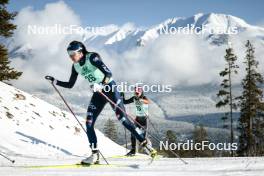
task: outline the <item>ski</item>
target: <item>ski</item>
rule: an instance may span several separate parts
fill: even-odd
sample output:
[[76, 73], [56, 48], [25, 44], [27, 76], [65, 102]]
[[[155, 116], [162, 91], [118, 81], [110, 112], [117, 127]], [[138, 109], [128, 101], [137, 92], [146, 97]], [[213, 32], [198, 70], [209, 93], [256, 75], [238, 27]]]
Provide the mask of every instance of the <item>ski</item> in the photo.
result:
[[117, 164], [87, 164], [77, 163], [75, 164], [70, 164], [54, 165], [39, 165], [27, 166], [23, 166], [24, 168], [33, 169], [66, 169], [83, 168], [92, 168], [109, 167], [125, 167], [129, 165]]

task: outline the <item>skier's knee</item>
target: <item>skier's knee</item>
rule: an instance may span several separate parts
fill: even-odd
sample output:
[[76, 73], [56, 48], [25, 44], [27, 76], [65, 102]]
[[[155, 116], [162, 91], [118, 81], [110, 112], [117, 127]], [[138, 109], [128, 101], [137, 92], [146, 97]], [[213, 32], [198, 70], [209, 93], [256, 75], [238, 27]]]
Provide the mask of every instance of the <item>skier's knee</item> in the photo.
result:
[[145, 136], [144, 133], [144, 131], [138, 127], [136, 127], [135, 130], [139, 135], [144, 136]]

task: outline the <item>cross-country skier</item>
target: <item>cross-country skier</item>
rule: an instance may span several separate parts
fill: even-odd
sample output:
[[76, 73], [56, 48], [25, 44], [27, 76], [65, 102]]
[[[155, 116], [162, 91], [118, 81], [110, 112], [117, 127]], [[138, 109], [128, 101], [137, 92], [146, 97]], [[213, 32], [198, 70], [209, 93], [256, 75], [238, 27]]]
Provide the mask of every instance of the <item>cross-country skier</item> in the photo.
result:
[[[136, 120], [135, 118], [136, 123], [135, 123], [137, 127], [142, 129], [144, 131], [144, 135], [146, 139], [147, 120], [148, 116], [148, 106], [149, 102], [148, 98], [144, 95], [143, 90], [143, 88], [141, 87], [136, 86], [135, 89], [134, 96], [128, 99], [125, 99], [124, 93], [121, 94], [124, 104], [127, 104], [134, 103], [136, 108]], [[128, 156], [134, 156], [136, 152], [136, 137], [131, 132], [131, 150], [125, 155]]]
[[[88, 52], [84, 44], [78, 41], [73, 41], [67, 46], [67, 51], [73, 63], [71, 71], [71, 75], [68, 82], [60, 81], [51, 76], [44, 77], [49, 80], [54, 84], [66, 88], [72, 88], [76, 81], [79, 74], [83, 76], [89, 83], [94, 92], [87, 110], [87, 118], [86, 122], [87, 134], [90, 145], [92, 152], [91, 156], [82, 160], [82, 163], [87, 164], [99, 164], [99, 153], [97, 143], [97, 139], [96, 134], [94, 128], [95, 122], [98, 116], [103, 109], [107, 102], [108, 102], [106, 98], [101, 95], [100, 92], [104, 94], [114, 102], [119, 108], [117, 108], [111, 104], [112, 108], [115, 112], [118, 119], [136, 138], [145, 149], [150, 153], [151, 157], [155, 157], [157, 152], [146, 139], [142, 131], [133, 123], [129, 120], [125, 112], [125, 108], [121, 99], [120, 94], [117, 90], [116, 84], [112, 77], [112, 74], [108, 68], [103, 62], [99, 54], [92, 52]], [[110, 90], [103, 89], [107, 86]], [[120, 107], [123, 111], [119, 109]]]

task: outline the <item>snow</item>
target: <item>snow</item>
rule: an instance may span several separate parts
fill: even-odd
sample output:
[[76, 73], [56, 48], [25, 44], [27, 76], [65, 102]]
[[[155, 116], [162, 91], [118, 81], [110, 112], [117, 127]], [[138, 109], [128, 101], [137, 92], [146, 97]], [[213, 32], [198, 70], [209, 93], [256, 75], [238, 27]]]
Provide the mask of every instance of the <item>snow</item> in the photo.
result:
[[172, 27], [184, 27], [188, 25], [193, 25], [196, 27], [201, 27], [203, 24], [204, 26], [203, 30], [214, 29], [218, 28], [222, 30], [226, 30], [227, 28], [234, 27], [243, 28], [254, 29], [257, 27], [248, 24], [242, 19], [239, 18], [231, 15], [221, 14], [212, 13], [206, 14], [199, 13], [191, 17], [186, 18], [184, 17], [174, 18], [170, 18], [159, 24], [152, 27], [151, 27], [145, 31], [143, 35], [138, 39], [143, 46], [147, 44], [147, 43], [156, 39], [160, 36], [160, 35], [159, 31], [167, 26]]
[[[177, 17], [169, 18], [165, 20], [158, 24], [142, 29], [142, 27], [137, 27], [132, 23], [127, 23], [119, 27], [113, 24], [101, 27], [105, 29], [103, 32], [98, 32], [94, 34], [90, 33], [84, 33], [83, 41], [88, 45], [98, 48], [104, 48], [118, 52], [125, 52], [137, 46], [144, 46], [158, 38], [161, 35], [159, 31], [166, 26], [173, 27], [185, 27], [188, 25], [198, 27], [204, 26], [203, 30], [208, 30], [208, 28], [220, 28], [221, 30], [225, 30], [231, 27], [237, 27], [239, 31], [248, 30], [252, 30], [255, 32], [259, 30], [263, 30], [263, 28], [256, 26], [248, 24], [247, 22], [240, 18], [230, 15], [218, 13], [209, 13], [207, 14], [199, 13], [189, 17]], [[208, 34], [204, 36], [205, 40], [209, 34]], [[125, 44], [127, 46], [122, 46]]]
[[[31, 95], [15, 88], [4, 83], [0, 82], [0, 147], [1, 153], [17, 161], [13, 164], [0, 155], [0, 175], [10, 176], [59, 175], [68, 175], [73, 176], [88, 175], [128, 176], [133, 175], [142, 175], [146, 176], [161, 175], [195, 176], [201, 175], [205, 176], [236, 175], [250, 175], [254, 176], [263, 175], [264, 167], [264, 161], [263, 157], [240, 158], [190, 158], [184, 159], [190, 164], [186, 165], [176, 158], [159, 158], [149, 165], [149, 157], [145, 155], [139, 155], [133, 158], [117, 157], [125, 154], [125, 149], [104, 136], [101, 132], [97, 130], [99, 138], [99, 148], [111, 165], [87, 168], [71, 168], [73, 167], [51, 168], [47, 167], [41, 168], [30, 168], [30, 166], [68, 165], [78, 163], [82, 158], [90, 153], [86, 136], [83, 132], [78, 130], [78, 125], [70, 114]], [[103, 159], [100, 163], [104, 164]], [[80, 117], [82, 124], [84, 122]]]
[[[218, 13], [209, 13], [207, 14], [199, 13], [189, 17], [177, 17], [169, 18], [165, 20], [158, 24], [153, 24], [152, 26], [141, 28], [143, 27], [137, 27], [136, 24], [131, 23], [127, 23], [122, 26], [118, 26], [114, 24], [110, 24], [103, 26], [98, 27], [94, 27], [92, 31], [80, 33], [81, 40], [88, 46], [98, 49], [105, 49], [108, 51], [114, 51], [118, 53], [123, 53], [127, 51], [135, 48], [138, 46], [144, 46], [161, 36], [160, 30], [166, 26], [171, 27], [185, 27], [188, 25], [198, 27], [205, 25], [205, 29], [204, 27], [203, 30], [208, 30], [208, 28], [220, 28], [225, 30], [231, 27], [237, 27], [239, 32], [240, 33], [246, 30], [249, 30], [251, 34], [258, 33], [262, 36], [264, 31], [263, 27], [251, 25], [242, 19], [231, 15]], [[7, 44], [8, 44], [9, 50], [12, 51], [12, 56], [18, 56], [27, 54], [31, 48], [30, 46], [23, 46], [11, 45], [15, 40], [11, 39], [11, 41], [2, 41]], [[204, 40], [207, 41], [209, 36], [207, 32], [204, 36]]]
[[24, 168], [21, 166], [56, 165], [73, 164], [77, 162], [79, 158], [70, 157], [66, 158], [51, 158], [47, 159], [17, 157], [17, 162], [13, 165], [0, 158], [1, 166], [0, 175], [15, 176], [21, 175], [26, 176], [43, 175], [63, 175], [76, 176], [87, 175], [100, 176], [104, 175], [111, 176], [132, 176], [136, 175], [141, 176], [154, 176], [158, 175], [175, 176], [224, 176], [235, 176], [239, 175], [248, 176], [259, 176], [263, 175], [264, 169], [264, 161], [262, 157], [240, 158], [189, 158], [185, 159], [188, 163], [187, 165], [175, 158], [161, 158], [156, 160], [150, 165], [148, 165], [148, 159], [143, 157], [122, 159], [120, 158], [107, 158], [112, 166], [104, 166], [89, 168]]
[[122, 40], [126, 38], [128, 34], [129, 35], [133, 30], [134, 32], [135, 28], [136, 27], [132, 26], [134, 25], [129, 23], [127, 24], [122, 27], [111, 37], [105, 42], [106, 45], [110, 45], [114, 43]]
[[[90, 150], [87, 137], [72, 115], [27, 93], [17, 89], [4, 83], [0, 82], [0, 127], [1, 131], [0, 136], [0, 151], [9, 154], [33, 157], [48, 157], [53, 156], [60, 157], [76, 155], [77, 156], [85, 156], [90, 154]], [[104, 136], [98, 129], [96, 132], [98, 136], [98, 147], [105, 156], [125, 154], [125, 149]], [[83, 118], [78, 117], [82, 124], [85, 126], [85, 122]]]

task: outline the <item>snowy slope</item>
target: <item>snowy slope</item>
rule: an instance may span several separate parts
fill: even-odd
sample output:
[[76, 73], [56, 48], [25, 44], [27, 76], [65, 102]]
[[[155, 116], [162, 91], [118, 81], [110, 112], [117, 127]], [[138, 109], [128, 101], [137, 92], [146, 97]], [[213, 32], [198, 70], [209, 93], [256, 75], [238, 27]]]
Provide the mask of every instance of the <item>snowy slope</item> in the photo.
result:
[[[44, 157], [53, 157], [77, 155], [80, 156], [88, 155], [90, 152], [88, 141], [85, 133], [81, 129], [72, 115], [29, 94], [6, 84], [0, 81], [0, 127], [1, 131], [0, 136], [0, 151], [7, 154], [16, 155]], [[104, 155], [108, 156], [120, 154], [124, 154], [125, 150], [114, 142], [104, 136], [101, 132], [97, 130], [99, 144], [99, 148]], [[80, 120], [84, 125], [84, 120], [80, 118]]]

